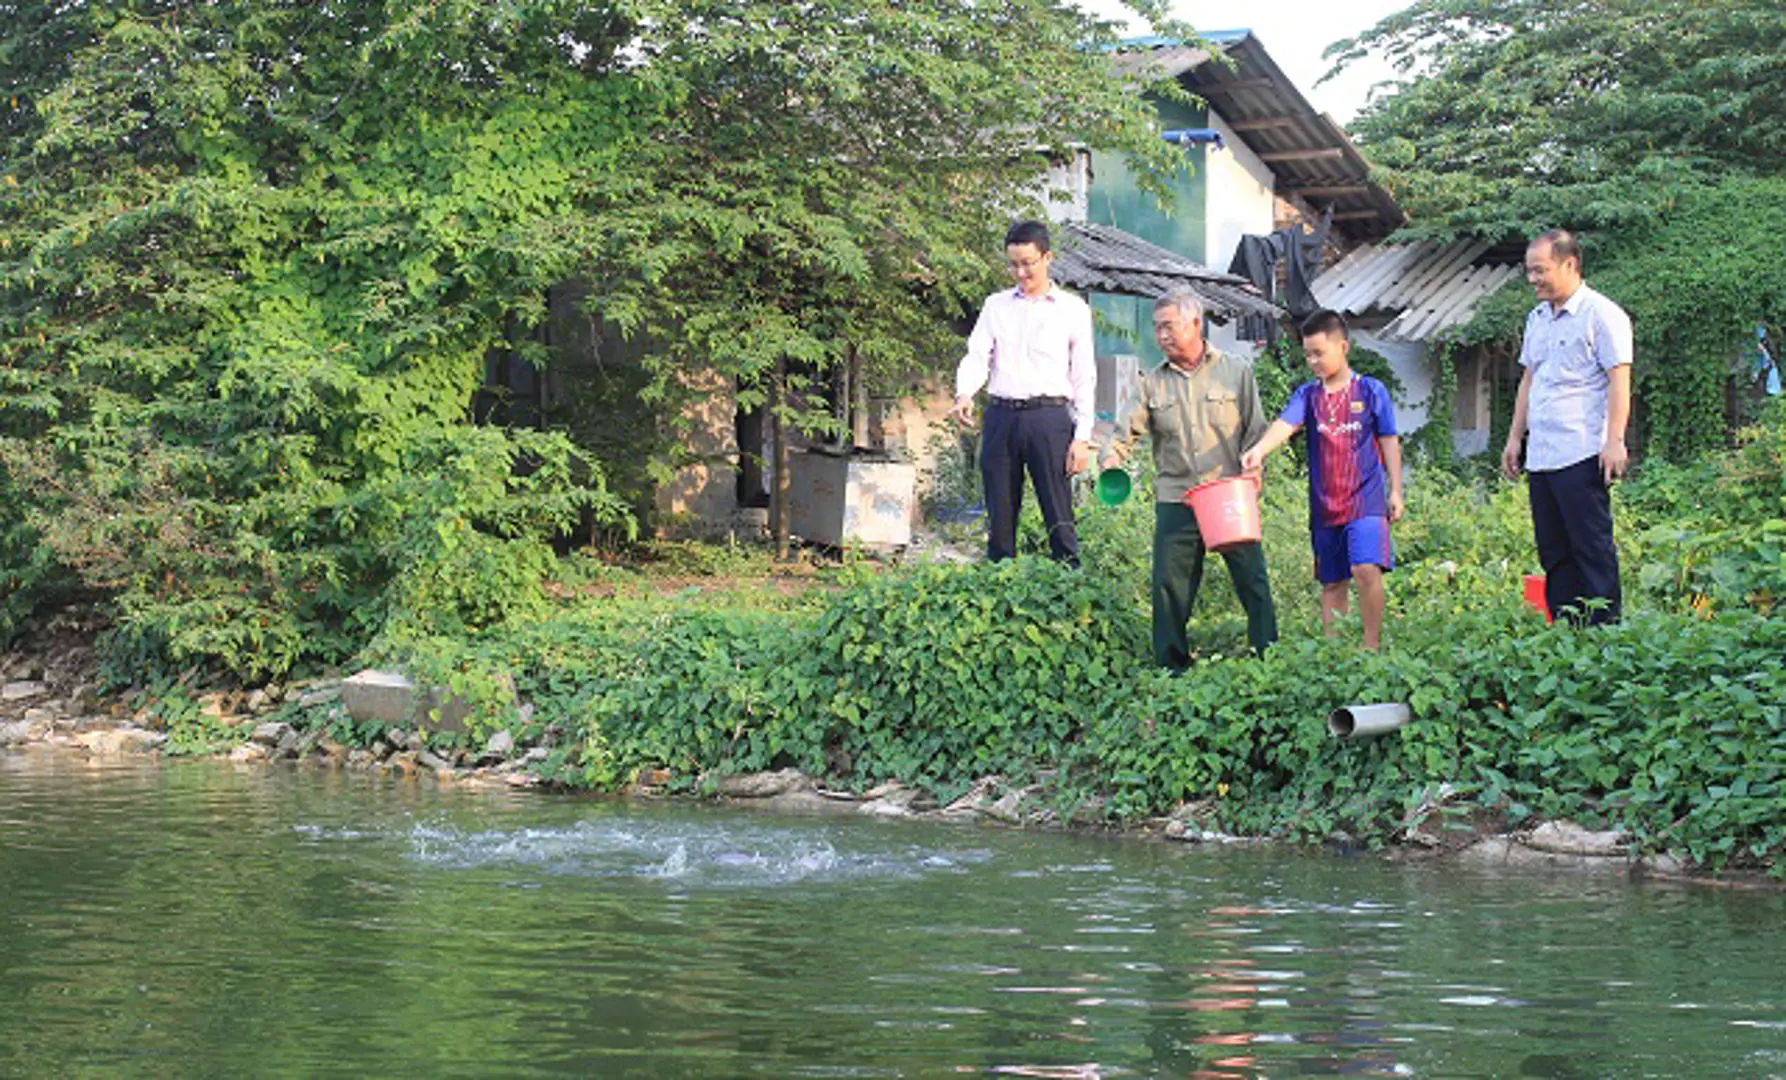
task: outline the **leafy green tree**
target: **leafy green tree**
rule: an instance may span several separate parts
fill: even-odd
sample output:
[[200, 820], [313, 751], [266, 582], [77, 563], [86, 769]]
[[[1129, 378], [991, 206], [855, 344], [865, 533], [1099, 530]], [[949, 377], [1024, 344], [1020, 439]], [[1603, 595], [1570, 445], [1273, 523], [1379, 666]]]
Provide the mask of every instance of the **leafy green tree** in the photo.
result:
[[1339, 66], [1368, 52], [1391, 58], [1403, 80], [1365, 108], [1350, 127], [1420, 228], [1495, 234], [1528, 232], [1566, 217], [1579, 227], [1618, 227], [1653, 214], [1657, 184], [1738, 173], [1786, 176], [1786, 9], [1772, 0], [1597, 0], [1568, 4], [1530, 0], [1420, 0], [1360, 35], [1330, 48]]
[[550, 362], [536, 335], [552, 284], [581, 277], [607, 320], [650, 342], [648, 399], [670, 417], [701, 374], [737, 380], [746, 404], [771, 399], [779, 422], [818, 431], [838, 422], [816, 393], [844, 369], [859, 383], [953, 356], [947, 331], [995, 277], [997, 239], [1010, 215], [1036, 208], [1040, 163], [1077, 144], [1125, 150], [1156, 180], [1175, 165], [1141, 97], [1106, 62], [1111, 30], [1052, 0], [818, 0], [803, 4], [698, 0], [380, 0], [190, 5], [161, 0], [95, 5], [0, 1], [0, 432], [3, 631], [58, 572], [116, 599], [118, 670], [149, 661], [219, 662], [252, 677], [350, 654], [377, 634], [472, 629], [537, 607], [551, 539], [582, 519], [613, 524], [624, 513], [598, 466], [559, 433], [472, 427], [468, 407], [493, 350]]
[[[1560, 225], [1584, 233], [1591, 280], [1632, 312], [1638, 337], [1637, 394], [1646, 452], [1681, 458], [1726, 443], [1725, 391], [1734, 358], [1759, 324], [1786, 320], [1786, 284], [1779, 255], [1780, 223], [1786, 216], [1786, 10], [1775, 0], [1590, 0], [1572, 5], [1520, 0], [1421, 0], [1329, 51], [1340, 66], [1370, 51], [1396, 61], [1403, 78], [1363, 111], [1350, 128], [1412, 219], [1406, 236], [1515, 238]], [[1517, 282], [1480, 313], [1470, 339], [1516, 341], [1530, 297]]]
[[117, 658], [221, 662], [248, 676], [276, 675], [302, 659], [338, 659], [396, 620], [474, 626], [539, 603], [543, 542], [587, 512], [611, 518], [617, 509], [593, 464], [551, 433], [472, 429], [465, 419], [489, 349], [506, 346], [506, 328], [539, 309], [544, 287], [570, 270], [562, 251], [534, 242], [539, 221], [572, 208], [576, 175], [609, 167], [657, 107], [637, 81], [614, 72], [618, 38], [570, 4], [483, 4], [9, 5], [0, 73], [10, 103], [0, 161], [0, 453], [15, 500], [2, 511], [89, 586], [117, 598]]
[[1034, 214], [1047, 159], [1086, 144], [1126, 152], [1156, 184], [1178, 167], [1178, 157], [1158, 139], [1152, 106], [1106, 62], [1113, 27], [1086, 23], [1073, 7], [1050, 0], [821, 1], [799, 4], [668, 0], [639, 12], [643, 79], [675, 107], [588, 205], [603, 236], [591, 244], [597, 305], [621, 325], [663, 344], [646, 358], [654, 377], [650, 398], [672, 404], [690, 386], [689, 373], [717, 373], [739, 386], [745, 408], [767, 403], [782, 450], [788, 429], [835, 433], [844, 421], [836, 399], [840, 384], [896, 386], [904, 375], [960, 354], [954, 327], [1002, 277], [999, 240], [1013, 216]]

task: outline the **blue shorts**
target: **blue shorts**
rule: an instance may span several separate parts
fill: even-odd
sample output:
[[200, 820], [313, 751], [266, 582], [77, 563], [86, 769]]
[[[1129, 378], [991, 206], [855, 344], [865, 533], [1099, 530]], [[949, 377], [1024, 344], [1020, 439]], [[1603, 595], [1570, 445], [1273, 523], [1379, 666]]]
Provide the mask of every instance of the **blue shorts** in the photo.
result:
[[1316, 579], [1323, 584], [1331, 584], [1348, 580], [1352, 577], [1351, 567], [1355, 565], [1376, 565], [1387, 571], [1393, 569], [1393, 553], [1389, 523], [1386, 517], [1365, 517], [1340, 526], [1313, 528], [1312, 535]]

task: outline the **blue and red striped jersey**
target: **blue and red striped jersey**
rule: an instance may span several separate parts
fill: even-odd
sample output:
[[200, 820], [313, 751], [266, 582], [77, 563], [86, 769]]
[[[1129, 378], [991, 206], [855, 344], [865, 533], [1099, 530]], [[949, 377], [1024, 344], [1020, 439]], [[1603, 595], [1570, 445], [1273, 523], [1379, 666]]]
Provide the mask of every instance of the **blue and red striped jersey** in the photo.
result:
[[1397, 435], [1394, 410], [1389, 392], [1378, 380], [1354, 373], [1352, 380], [1337, 392], [1327, 392], [1318, 380], [1302, 385], [1295, 392], [1278, 418], [1308, 433], [1311, 527], [1330, 527], [1346, 524], [1363, 517], [1388, 516], [1386, 479], [1376, 441], [1379, 436]]

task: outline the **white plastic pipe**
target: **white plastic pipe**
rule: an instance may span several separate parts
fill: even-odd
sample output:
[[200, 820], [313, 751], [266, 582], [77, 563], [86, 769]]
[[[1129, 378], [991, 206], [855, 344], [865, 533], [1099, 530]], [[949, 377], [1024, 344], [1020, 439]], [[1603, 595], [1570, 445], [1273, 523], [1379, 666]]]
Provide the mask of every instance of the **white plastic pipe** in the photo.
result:
[[1348, 706], [1335, 709], [1329, 714], [1327, 722], [1331, 734], [1342, 739], [1348, 739], [1379, 735], [1398, 729], [1411, 720], [1411, 710], [1406, 703], [1380, 703]]

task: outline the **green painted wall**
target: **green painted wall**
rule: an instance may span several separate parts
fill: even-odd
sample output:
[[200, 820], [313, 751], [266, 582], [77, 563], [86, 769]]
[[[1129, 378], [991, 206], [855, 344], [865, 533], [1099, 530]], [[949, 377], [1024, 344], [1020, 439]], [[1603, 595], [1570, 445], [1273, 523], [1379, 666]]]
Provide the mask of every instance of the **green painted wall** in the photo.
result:
[[[1120, 228], [1153, 243], [1193, 259], [1199, 259], [1205, 247], [1206, 167], [1207, 148], [1199, 145], [1183, 148], [1193, 172], [1176, 183], [1177, 198], [1170, 212], [1158, 205], [1153, 196], [1142, 191], [1121, 156], [1094, 152], [1092, 159], [1093, 176], [1088, 193], [1087, 220]], [[1152, 336], [1152, 301], [1093, 293], [1088, 299], [1099, 316], [1095, 350], [1099, 355], [1136, 354], [1144, 371], [1163, 361]], [[1198, 128], [1208, 125], [1207, 110], [1155, 99], [1163, 130]], [[1133, 335], [1132, 340], [1110, 328], [1118, 327]]]

